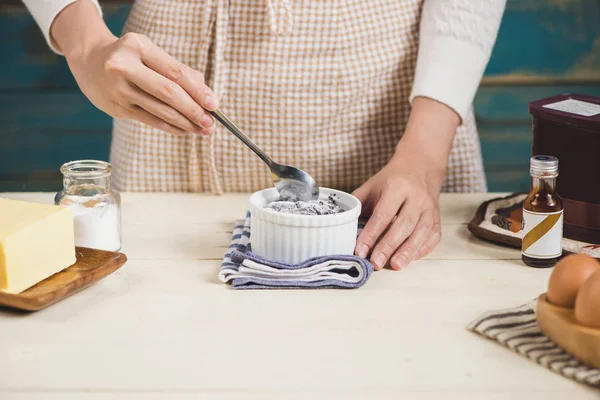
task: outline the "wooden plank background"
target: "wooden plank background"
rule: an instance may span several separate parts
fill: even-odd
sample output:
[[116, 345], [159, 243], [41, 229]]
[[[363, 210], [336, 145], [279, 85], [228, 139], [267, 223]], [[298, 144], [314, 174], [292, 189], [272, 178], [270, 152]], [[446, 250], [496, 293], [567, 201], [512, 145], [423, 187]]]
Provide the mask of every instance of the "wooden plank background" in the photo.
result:
[[[475, 108], [490, 191], [511, 191], [526, 190], [529, 184], [528, 163], [531, 146], [531, 119], [526, 107], [530, 101], [560, 93], [582, 93], [600, 96], [600, 0], [509, 0], [494, 51], [475, 101]], [[40, 31], [23, 5], [18, 0], [2, 0], [0, 4], [0, 149], [0, 191], [58, 191], [62, 184], [58, 169], [63, 162], [82, 158], [108, 159], [112, 120], [92, 106], [78, 89], [63, 58], [49, 51]], [[131, 0], [102, 1], [106, 22], [115, 34], [119, 34], [130, 10]]]

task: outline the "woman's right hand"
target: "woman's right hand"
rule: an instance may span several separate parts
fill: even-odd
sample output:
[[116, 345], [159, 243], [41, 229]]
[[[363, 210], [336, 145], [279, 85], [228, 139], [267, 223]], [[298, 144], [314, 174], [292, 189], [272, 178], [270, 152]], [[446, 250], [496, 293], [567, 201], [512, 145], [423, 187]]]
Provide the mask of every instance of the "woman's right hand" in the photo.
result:
[[[154, 44], [145, 36], [130, 32], [119, 38], [115, 37], [103, 24], [88, 35], [91, 40], [85, 41], [86, 31], [84, 27], [83, 37], [73, 38], [73, 21], [81, 21], [81, 15], [67, 15], [71, 13], [87, 13], [91, 23], [98, 22], [83, 8], [91, 4], [80, 1], [65, 9], [56, 19], [53, 34], [57, 42], [63, 50], [70, 68], [81, 90], [96, 107], [115, 118], [134, 119], [161, 130], [182, 135], [188, 132], [207, 135], [215, 131], [214, 120], [206, 110], [215, 110], [218, 106], [217, 99], [213, 92], [205, 85], [203, 74], [183, 64]], [[65, 19], [62, 28], [60, 19]], [[94, 7], [93, 13], [98, 14]]]

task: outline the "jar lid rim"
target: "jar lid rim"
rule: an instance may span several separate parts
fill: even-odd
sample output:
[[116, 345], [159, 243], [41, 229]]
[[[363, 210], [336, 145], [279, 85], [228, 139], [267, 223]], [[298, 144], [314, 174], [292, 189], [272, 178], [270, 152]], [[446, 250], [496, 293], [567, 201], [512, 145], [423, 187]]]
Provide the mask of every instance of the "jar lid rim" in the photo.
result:
[[112, 167], [110, 163], [104, 161], [87, 159], [89, 160], [76, 160], [65, 163], [61, 166], [60, 170], [63, 175], [82, 178], [93, 178], [106, 176], [110, 174], [112, 170]]

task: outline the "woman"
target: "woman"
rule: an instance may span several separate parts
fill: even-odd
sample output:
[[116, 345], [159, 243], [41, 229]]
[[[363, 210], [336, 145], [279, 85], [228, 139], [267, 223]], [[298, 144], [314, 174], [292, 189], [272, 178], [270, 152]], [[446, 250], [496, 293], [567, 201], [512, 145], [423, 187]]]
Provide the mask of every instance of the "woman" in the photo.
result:
[[342, 1], [290, 0], [136, 0], [121, 38], [114, 37], [103, 22], [97, 0], [25, 0], [53, 50], [65, 57], [81, 89], [94, 105], [115, 118], [111, 151], [115, 185], [121, 190], [134, 191], [250, 192], [273, 185], [266, 165], [205, 112], [220, 107], [278, 162], [296, 166], [310, 173], [321, 186], [352, 191], [363, 203], [368, 222], [357, 241], [356, 254], [370, 259], [378, 270], [388, 264], [396, 270], [429, 253], [441, 239], [438, 199], [440, 191], [486, 191], [486, 183], [471, 103], [490, 56], [505, 5], [505, 0], [475, 1], [453, 0]]

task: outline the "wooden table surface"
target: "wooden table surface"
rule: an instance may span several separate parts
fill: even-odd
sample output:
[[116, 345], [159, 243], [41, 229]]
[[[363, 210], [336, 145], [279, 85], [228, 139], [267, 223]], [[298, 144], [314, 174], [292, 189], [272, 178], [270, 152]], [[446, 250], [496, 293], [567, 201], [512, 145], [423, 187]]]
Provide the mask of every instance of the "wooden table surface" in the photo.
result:
[[[519, 251], [486, 244], [471, 236], [466, 227], [480, 201], [499, 194], [442, 194], [443, 240], [427, 259], [412, 263], [405, 271], [377, 271], [366, 285], [358, 290], [286, 291], [235, 291], [217, 281], [217, 273], [235, 219], [244, 216], [248, 195], [239, 194], [216, 197], [211, 195], [124, 193], [123, 198], [123, 251], [130, 259], [122, 269], [84, 291], [42, 311], [29, 314], [0, 310], [0, 400], [41, 399], [45, 400], [98, 399], [294, 399], [298, 398], [439, 399], [598, 399], [599, 393], [551, 372], [464, 329], [467, 324], [486, 310], [522, 305], [544, 291], [550, 271], [523, 266]], [[50, 203], [54, 195], [47, 193], [8, 193], [1, 196]]]

